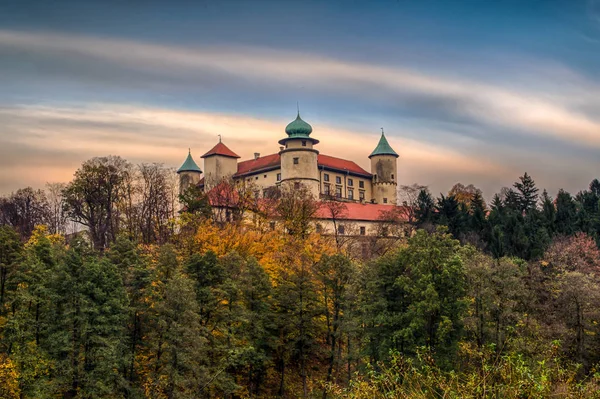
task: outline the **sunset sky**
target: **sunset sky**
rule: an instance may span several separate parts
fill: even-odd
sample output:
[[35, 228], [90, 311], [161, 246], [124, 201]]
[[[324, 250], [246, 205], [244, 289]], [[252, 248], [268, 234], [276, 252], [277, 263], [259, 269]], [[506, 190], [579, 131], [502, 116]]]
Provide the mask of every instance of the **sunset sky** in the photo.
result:
[[178, 168], [190, 148], [196, 160], [217, 142], [217, 135], [243, 158], [276, 152], [286, 124], [295, 118], [297, 101], [303, 118], [313, 126], [313, 136], [321, 141], [317, 148], [326, 154], [352, 159], [368, 170], [369, 158], [383, 126], [391, 146], [399, 153], [399, 183], [429, 185], [434, 194], [445, 192], [456, 182], [480, 186], [487, 199], [526, 171], [553, 195], [562, 187], [574, 193], [585, 188], [593, 178], [600, 177], [600, 1], [569, 0], [469, 1], [273, 1], [52, 1], [0, 0], [0, 195], [28, 185], [41, 189], [47, 181], [68, 181], [79, 165], [90, 157], [115, 154], [134, 162], [159, 162]]

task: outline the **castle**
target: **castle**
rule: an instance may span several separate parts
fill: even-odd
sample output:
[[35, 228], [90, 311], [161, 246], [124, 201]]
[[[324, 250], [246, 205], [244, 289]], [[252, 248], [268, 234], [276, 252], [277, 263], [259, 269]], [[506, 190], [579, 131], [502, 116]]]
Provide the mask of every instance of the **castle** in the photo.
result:
[[[239, 161], [239, 156], [220, 141], [201, 157], [204, 161], [204, 174], [190, 154], [178, 170], [180, 189], [184, 190], [191, 185], [197, 185], [207, 191], [224, 179], [232, 179], [237, 182], [251, 183], [258, 195], [266, 196], [269, 189], [280, 186], [298, 189], [303, 186], [317, 199], [332, 198], [344, 202], [347, 210], [344, 214], [344, 220], [369, 223], [376, 222], [382, 212], [395, 208], [397, 201], [397, 160], [399, 156], [389, 144], [383, 132], [376, 147], [369, 156], [371, 163], [371, 172], [366, 171], [353, 161], [319, 153], [316, 147], [320, 141], [311, 136], [312, 126], [303, 120], [298, 112], [296, 119], [288, 124], [285, 129], [287, 136], [279, 140], [280, 149], [278, 153], [262, 156], [258, 153], [254, 153], [254, 159]], [[360, 227], [360, 234], [365, 235], [368, 230], [374, 231], [372, 225], [369, 230], [366, 225]], [[319, 218], [326, 220], [327, 216], [324, 211]]]

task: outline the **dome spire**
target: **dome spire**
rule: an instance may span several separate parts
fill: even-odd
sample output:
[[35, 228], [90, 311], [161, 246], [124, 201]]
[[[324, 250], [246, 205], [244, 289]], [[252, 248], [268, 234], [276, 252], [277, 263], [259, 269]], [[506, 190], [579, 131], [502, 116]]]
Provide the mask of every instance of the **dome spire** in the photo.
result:
[[369, 156], [369, 158], [379, 155], [390, 155], [395, 157], [398, 158], [399, 156], [392, 148], [388, 142], [385, 136], [383, 126], [381, 129], [381, 136], [377, 146]]
[[193, 159], [191, 155], [191, 148], [188, 148], [188, 155], [186, 159], [179, 169], [177, 171], [178, 174], [182, 172], [195, 172], [202, 173], [201, 169], [198, 166]]

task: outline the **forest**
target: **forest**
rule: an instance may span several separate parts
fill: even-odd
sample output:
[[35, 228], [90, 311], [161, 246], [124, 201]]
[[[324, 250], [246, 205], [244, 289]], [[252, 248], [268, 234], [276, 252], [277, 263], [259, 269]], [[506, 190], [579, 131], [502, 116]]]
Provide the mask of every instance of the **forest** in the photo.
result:
[[[553, 198], [526, 173], [486, 202], [479, 188], [458, 184], [436, 197], [424, 185], [400, 186], [401, 208], [381, 218], [386, 230], [378, 237], [362, 237], [336, 231], [329, 235], [317, 234], [312, 220], [319, 204], [304, 191], [281, 191], [265, 202], [256, 200], [251, 189], [236, 186], [222, 196], [230, 202], [226, 223], [211, 206], [211, 198], [193, 187], [178, 195], [175, 172], [160, 164], [134, 165], [115, 155], [85, 161], [68, 184], [49, 183], [45, 189], [22, 188], [0, 199], [0, 398], [591, 398], [600, 396], [600, 182], [596, 179], [574, 195], [561, 189]], [[328, 201], [332, 215], [343, 216], [343, 202]]]

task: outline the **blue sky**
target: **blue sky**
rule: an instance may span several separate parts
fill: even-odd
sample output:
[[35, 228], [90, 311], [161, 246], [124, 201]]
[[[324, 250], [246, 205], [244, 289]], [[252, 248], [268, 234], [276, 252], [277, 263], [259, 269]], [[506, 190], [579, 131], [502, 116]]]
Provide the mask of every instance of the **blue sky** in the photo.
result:
[[225, 144], [244, 157], [276, 152], [286, 123], [294, 118], [297, 100], [305, 120], [312, 124], [321, 152], [352, 159], [368, 170], [368, 155], [376, 144], [381, 126], [399, 155], [400, 182], [428, 184], [434, 193], [448, 191], [454, 183], [473, 184], [483, 189], [487, 199], [526, 171], [553, 194], [561, 187], [573, 192], [583, 189], [600, 172], [600, 1], [351, 1], [130, 1], [6, 1], [0, 2], [0, 194], [27, 185], [42, 187], [46, 181], [68, 181], [81, 162], [93, 156], [118, 154], [133, 162], [161, 162], [175, 167], [184, 160], [188, 146], [197, 159], [223, 135]]

